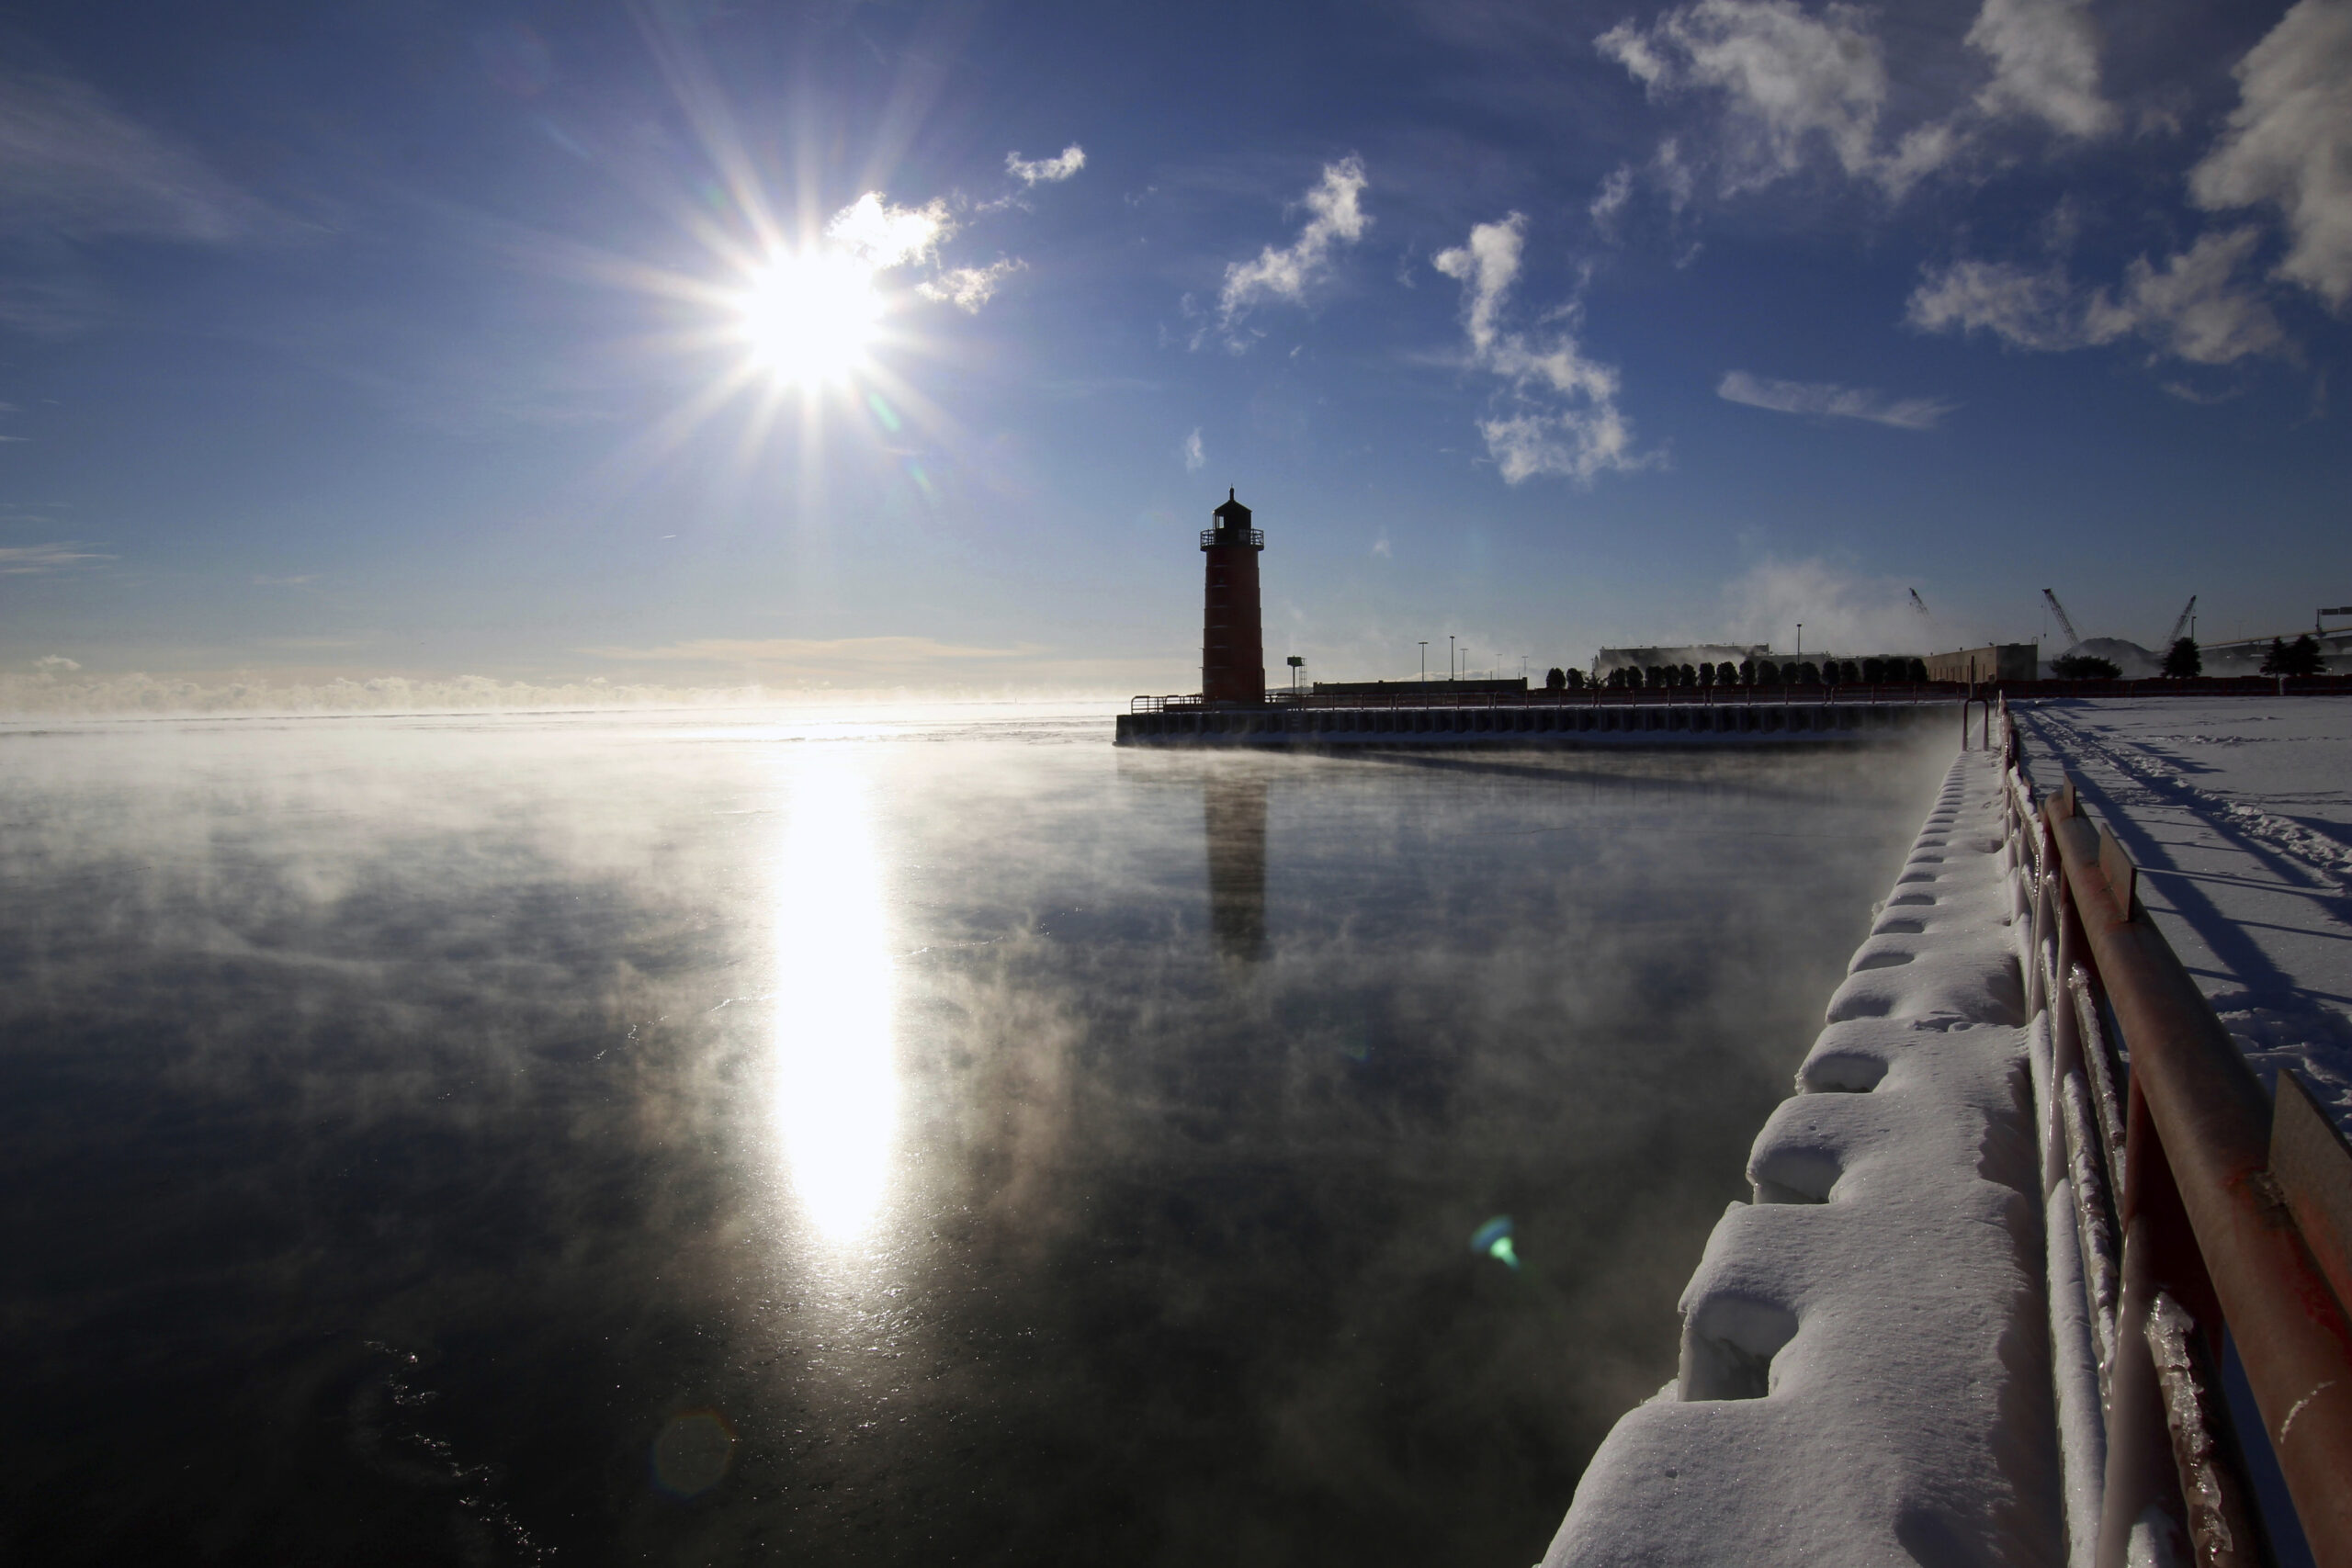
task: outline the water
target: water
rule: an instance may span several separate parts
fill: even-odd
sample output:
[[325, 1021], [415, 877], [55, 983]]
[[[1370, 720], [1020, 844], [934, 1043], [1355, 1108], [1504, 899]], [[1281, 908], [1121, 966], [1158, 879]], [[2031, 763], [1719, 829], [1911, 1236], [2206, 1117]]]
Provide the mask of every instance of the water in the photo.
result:
[[1911, 750], [1286, 759], [1114, 752], [1095, 714], [1014, 708], [897, 713], [878, 721], [658, 716], [138, 723], [0, 732], [0, 1190], [6, 1192], [0, 1557], [29, 1562], [1528, 1562], [1539, 1556], [1608, 1424], [1673, 1374], [1677, 1296], [1921, 816], [1946, 756]]

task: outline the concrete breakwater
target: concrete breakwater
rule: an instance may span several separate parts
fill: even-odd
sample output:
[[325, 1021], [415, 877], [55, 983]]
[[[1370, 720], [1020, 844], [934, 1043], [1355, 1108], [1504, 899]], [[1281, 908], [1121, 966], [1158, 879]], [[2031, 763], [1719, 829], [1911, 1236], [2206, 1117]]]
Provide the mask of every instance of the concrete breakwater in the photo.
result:
[[1962, 754], [1841, 986], [1787, 1100], [1758, 1136], [1747, 1167], [1754, 1201], [1730, 1206], [1682, 1296], [1683, 1340], [1678, 1379], [1619, 1422], [1587, 1469], [1545, 1566], [1676, 1562], [2056, 1564], [2069, 1559], [2047, 1314], [2032, 1048], [2020, 969], [1998, 754]]
[[1115, 744], [1137, 746], [1299, 748], [1372, 746], [1738, 744], [1862, 741], [1907, 734], [1925, 725], [1953, 721], [1955, 704], [1950, 700], [1805, 698], [1707, 702], [1541, 701], [1483, 705], [1168, 705], [1117, 716]]

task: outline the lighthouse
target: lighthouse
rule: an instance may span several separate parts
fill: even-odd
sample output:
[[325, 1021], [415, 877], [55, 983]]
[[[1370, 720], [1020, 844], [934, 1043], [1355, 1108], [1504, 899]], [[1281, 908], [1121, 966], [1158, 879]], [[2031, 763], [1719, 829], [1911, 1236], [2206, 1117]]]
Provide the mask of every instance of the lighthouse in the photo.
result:
[[1264, 688], [1258, 556], [1263, 550], [1263, 533], [1251, 526], [1251, 512], [1238, 502], [1229, 487], [1227, 502], [1213, 511], [1214, 527], [1200, 534], [1200, 547], [1205, 557], [1204, 610], [1201, 694], [1204, 703], [1261, 703]]

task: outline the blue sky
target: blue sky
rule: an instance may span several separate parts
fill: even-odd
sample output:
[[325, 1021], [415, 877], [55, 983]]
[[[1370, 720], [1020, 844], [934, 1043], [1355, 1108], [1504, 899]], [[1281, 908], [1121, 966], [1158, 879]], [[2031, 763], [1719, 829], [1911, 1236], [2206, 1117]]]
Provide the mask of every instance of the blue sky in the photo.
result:
[[[2085, 632], [2155, 642], [2193, 592], [2203, 637], [2291, 629], [2352, 595], [2346, 368], [2352, 307], [2352, 0], [2250, 6], [2007, 0], [1868, 7], [1763, 0], [1635, 6], [1608, 5], [87, 6], [17, 14], [0, 47], [0, 669], [273, 680], [478, 674], [520, 682], [1168, 691], [1197, 684], [1198, 529], [1233, 485], [1267, 531], [1267, 648], [1329, 678], [1410, 674], [1421, 638], [1461, 637], [1477, 666], [1583, 661], [1597, 645], [1719, 637], [1872, 650], [2042, 635], [2040, 588], [2054, 586]], [[870, 292], [872, 335], [786, 362], [763, 321], [831, 333], [796, 282], [822, 263]]]

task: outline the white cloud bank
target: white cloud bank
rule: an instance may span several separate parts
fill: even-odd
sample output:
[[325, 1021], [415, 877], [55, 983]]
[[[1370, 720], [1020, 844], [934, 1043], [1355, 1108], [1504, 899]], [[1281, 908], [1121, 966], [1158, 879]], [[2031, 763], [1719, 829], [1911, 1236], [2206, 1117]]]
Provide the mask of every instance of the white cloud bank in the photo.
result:
[[2189, 175], [2191, 197], [2208, 210], [2272, 204], [2283, 214], [2291, 241], [2278, 275], [2311, 288], [2340, 312], [2352, 298], [2352, 0], [2300, 0], [2235, 68], [2242, 96], [2220, 141]]
[[2109, 344], [2137, 334], [2156, 353], [2208, 366], [2284, 350], [2286, 338], [2274, 314], [2258, 295], [2236, 283], [2236, 274], [2261, 241], [2260, 231], [2248, 227], [2226, 233], [2208, 233], [2159, 267], [2143, 256], [2129, 265], [2120, 293], [2077, 287], [2061, 265], [2031, 270], [2005, 263], [1962, 260], [1928, 272], [1907, 303], [1906, 320], [1925, 332], [1988, 332], [2012, 347], [2050, 353]]
[[1730, 401], [1780, 412], [1824, 418], [1853, 419], [1919, 432], [1935, 428], [1957, 405], [1931, 398], [1892, 399], [1872, 389], [1845, 387], [1832, 383], [1808, 383], [1757, 377], [1744, 370], [1726, 371], [1717, 388], [1718, 396]]
[[1439, 271], [1464, 285], [1464, 321], [1470, 364], [1504, 380], [1503, 407], [1480, 423], [1481, 434], [1506, 482], [1515, 484], [1541, 475], [1566, 476], [1585, 484], [1604, 470], [1632, 471], [1653, 465], [1657, 457], [1634, 452], [1632, 425], [1616, 405], [1620, 381], [1615, 368], [1587, 358], [1571, 327], [1580, 312], [1573, 303], [1561, 313], [1569, 324], [1541, 339], [1503, 328], [1504, 310], [1521, 268], [1526, 218], [1514, 210], [1499, 221], [1475, 226], [1465, 246], [1446, 250], [1432, 259]]
[[1218, 305], [1219, 323], [1228, 327], [1251, 306], [1261, 302], [1304, 304], [1309, 289], [1329, 276], [1334, 249], [1358, 242], [1373, 221], [1361, 206], [1368, 182], [1361, 159], [1352, 155], [1324, 167], [1320, 181], [1304, 198], [1311, 217], [1288, 247], [1266, 246], [1254, 260], [1228, 265]]
[[1007, 152], [1006, 171], [1027, 186], [1064, 182], [1084, 168], [1087, 157], [1080, 145], [1072, 143], [1056, 157], [1033, 161], [1022, 159], [1017, 152]]

